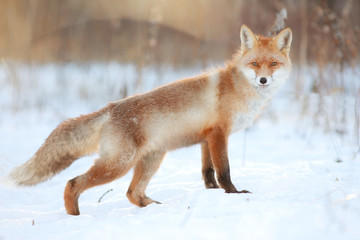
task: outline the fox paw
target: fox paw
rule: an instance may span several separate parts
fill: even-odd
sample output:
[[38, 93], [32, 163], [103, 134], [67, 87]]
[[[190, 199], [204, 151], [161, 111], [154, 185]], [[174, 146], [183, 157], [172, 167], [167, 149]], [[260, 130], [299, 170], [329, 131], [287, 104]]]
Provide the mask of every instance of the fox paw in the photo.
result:
[[235, 189], [230, 189], [232, 190], [227, 190], [224, 192], [229, 193], [239, 193], [237, 194], [246, 193], [251, 194], [253, 193], [247, 190], [243, 190], [239, 191]]
[[251, 194], [253, 193], [247, 190], [241, 190], [243, 191], [238, 191], [235, 193], [246, 193]]

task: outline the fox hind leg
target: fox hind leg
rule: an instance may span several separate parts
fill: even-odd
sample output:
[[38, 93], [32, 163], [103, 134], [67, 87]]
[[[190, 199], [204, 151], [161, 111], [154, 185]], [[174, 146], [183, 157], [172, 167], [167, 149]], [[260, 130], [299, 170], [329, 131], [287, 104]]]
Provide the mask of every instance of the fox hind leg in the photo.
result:
[[165, 155], [165, 152], [153, 152], [148, 154], [137, 162], [134, 169], [134, 174], [131, 182], [127, 192], [127, 196], [130, 202], [140, 207], [144, 207], [152, 203], [159, 203], [146, 196], [145, 191], [148, 184], [151, 179], [158, 169]]
[[78, 203], [78, 199], [81, 193], [90, 188], [107, 183], [115, 180], [126, 174], [133, 166], [133, 161], [106, 161], [102, 159], [98, 159], [92, 167], [84, 174], [69, 180], [65, 188], [64, 196], [65, 206], [67, 213], [71, 215], [79, 215], [80, 213]]

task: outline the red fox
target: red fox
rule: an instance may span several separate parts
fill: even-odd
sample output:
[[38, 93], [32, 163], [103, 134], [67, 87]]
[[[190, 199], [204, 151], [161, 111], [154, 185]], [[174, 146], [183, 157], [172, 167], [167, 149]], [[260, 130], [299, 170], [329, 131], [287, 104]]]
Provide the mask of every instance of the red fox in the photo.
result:
[[18, 185], [34, 185], [48, 179], [69, 166], [79, 157], [97, 152], [99, 157], [87, 172], [68, 181], [64, 194], [65, 207], [68, 214], [80, 215], [78, 203], [79, 196], [86, 190], [95, 186], [108, 183], [125, 175], [130, 169], [134, 168], [134, 174], [126, 195], [130, 202], [140, 207], [144, 207], [152, 203], [159, 203], [146, 196], [145, 191], [150, 180], [158, 169], [166, 153], [178, 148], [200, 143], [202, 154], [202, 175], [206, 188], [223, 188], [226, 193], [250, 193], [246, 190], [238, 191], [231, 181], [227, 148], [229, 134], [248, 127], [258, 115], [265, 104], [284, 83], [290, 73], [291, 63], [289, 55], [293, 32], [288, 28], [281, 31], [277, 36], [269, 37], [256, 35], [244, 24], [240, 31], [241, 46], [239, 50], [225, 66], [192, 78], [179, 80], [146, 93], [126, 98], [109, 104], [99, 111], [63, 122], [52, 132], [41, 147], [30, 160], [10, 172], [9, 178]]

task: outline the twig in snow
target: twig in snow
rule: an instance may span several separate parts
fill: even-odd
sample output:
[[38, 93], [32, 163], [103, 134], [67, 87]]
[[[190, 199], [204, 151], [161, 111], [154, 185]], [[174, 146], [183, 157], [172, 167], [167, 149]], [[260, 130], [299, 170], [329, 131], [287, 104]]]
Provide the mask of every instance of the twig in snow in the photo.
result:
[[244, 132], [243, 147], [243, 152], [242, 161], [242, 165], [245, 166], [246, 152], [246, 137], [247, 129], [245, 129]]
[[360, 146], [356, 152], [355, 152], [353, 157], [352, 160], [355, 160], [357, 156], [360, 152]]
[[108, 193], [114, 190], [112, 189], [110, 189], [107, 191], [99, 198], [98, 203], [100, 203], [103, 197]]

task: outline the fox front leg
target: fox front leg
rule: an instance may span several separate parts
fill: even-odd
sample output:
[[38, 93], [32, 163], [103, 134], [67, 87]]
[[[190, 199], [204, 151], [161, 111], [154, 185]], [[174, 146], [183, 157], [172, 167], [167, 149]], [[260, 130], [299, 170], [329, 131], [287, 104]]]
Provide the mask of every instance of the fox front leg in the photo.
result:
[[226, 193], [251, 193], [246, 190], [238, 191], [231, 181], [230, 172], [227, 149], [227, 135], [220, 129], [215, 129], [209, 135], [207, 139], [207, 143], [210, 151], [211, 160], [216, 172], [218, 182], [219, 182], [220, 186], [224, 189]]
[[214, 175], [214, 170], [210, 154], [210, 151], [207, 142], [203, 142], [201, 145], [202, 159], [202, 174], [205, 186], [207, 189], [212, 188], [219, 188], [219, 187]]

